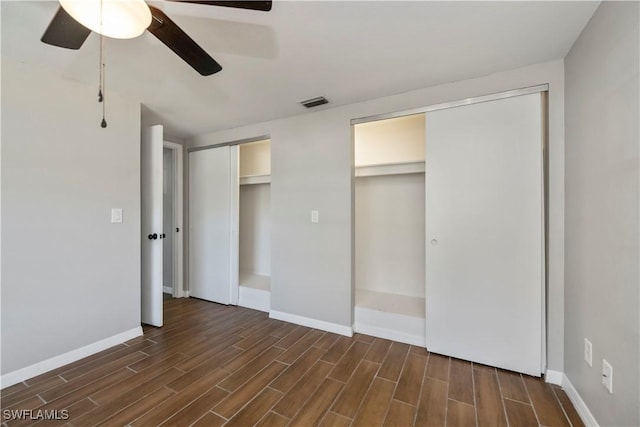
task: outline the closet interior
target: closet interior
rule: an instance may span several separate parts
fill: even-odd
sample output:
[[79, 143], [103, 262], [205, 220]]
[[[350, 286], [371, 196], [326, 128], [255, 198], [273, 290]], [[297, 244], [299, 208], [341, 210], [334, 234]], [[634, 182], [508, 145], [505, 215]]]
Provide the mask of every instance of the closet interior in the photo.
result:
[[425, 114], [413, 115], [364, 123], [354, 125], [355, 181], [355, 292], [354, 331], [421, 346], [425, 345]]
[[239, 292], [238, 305], [266, 312], [270, 312], [270, 290], [271, 258], [270, 205], [271, 145], [269, 139], [239, 145]]

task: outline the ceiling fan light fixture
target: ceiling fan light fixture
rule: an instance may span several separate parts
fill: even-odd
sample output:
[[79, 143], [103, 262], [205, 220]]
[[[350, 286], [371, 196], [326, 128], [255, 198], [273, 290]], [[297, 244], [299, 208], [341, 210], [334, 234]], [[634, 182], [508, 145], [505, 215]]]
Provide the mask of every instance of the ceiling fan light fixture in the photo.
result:
[[123, 39], [135, 38], [143, 33], [151, 23], [151, 13], [144, 0], [58, 0], [66, 12], [81, 24], [95, 32], [114, 38]]

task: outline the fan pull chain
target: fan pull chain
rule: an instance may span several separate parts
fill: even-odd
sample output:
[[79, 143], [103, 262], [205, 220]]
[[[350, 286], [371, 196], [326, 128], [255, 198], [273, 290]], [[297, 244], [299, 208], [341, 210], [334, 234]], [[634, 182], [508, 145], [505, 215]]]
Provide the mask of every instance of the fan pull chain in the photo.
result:
[[102, 64], [103, 66], [103, 47], [102, 24], [102, 0], [100, 2], [100, 33], [99, 56], [99, 80], [98, 84], [99, 88], [98, 95], [98, 102], [101, 103], [103, 102], [102, 83], [103, 78], [102, 73], [103, 69]]
[[[101, 125], [102, 129], [107, 127], [107, 123], [105, 117], [106, 102], [103, 95], [102, 100], [102, 118]], [[102, 63], [102, 69], [101, 67], [102, 73], [102, 80], [101, 84], [104, 91], [105, 90], [106, 92], [105, 78], [105, 74], [106, 68], [104, 63]]]
[[102, 116], [101, 127], [106, 129], [107, 125], [105, 115], [106, 103], [104, 93], [106, 91], [105, 84], [105, 71], [106, 69], [104, 61], [104, 46], [103, 23], [103, 0], [100, 0], [100, 36], [99, 59], [99, 81], [98, 102], [102, 104]]

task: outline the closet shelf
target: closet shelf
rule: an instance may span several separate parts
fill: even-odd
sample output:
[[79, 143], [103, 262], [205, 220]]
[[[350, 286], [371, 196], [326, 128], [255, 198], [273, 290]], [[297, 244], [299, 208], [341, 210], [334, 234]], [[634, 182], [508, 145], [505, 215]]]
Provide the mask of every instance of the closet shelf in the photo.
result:
[[266, 291], [270, 291], [270, 276], [256, 274], [252, 273], [240, 272], [239, 279], [239, 286], [257, 289]]
[[239, 279], [239, 296], [238, 305], [244, 307], [265, 312], [270, 312], [270, 277], [262, 275], [241, 272]]
[[407, 296], [398, 294], [378, 292], [361, 289], [356, 289], [355, 305], [358, 307], [366, 308], [389, 313], [399, 314], [412, 317], [425, 318], [425, 298]]
[[415, 297], [356, 289], [356, 293], [354, 313], [354, 332], [366, 334], [418, 346], [425, 347], [425, 298]]
[[355, 177], [361, 177], [391, 175], [421, 173], [425, 173], [425, 164], [424, 160], [419, 162], [411, 162], [395, 163], [372, 165], [356, 166], [355, 171]]
[[269, 184], [271, 179], [270, 175], [249, 175], [247, 176], [240, 176], [239, 179], [239, 184], [242, 185], [265, 184]]

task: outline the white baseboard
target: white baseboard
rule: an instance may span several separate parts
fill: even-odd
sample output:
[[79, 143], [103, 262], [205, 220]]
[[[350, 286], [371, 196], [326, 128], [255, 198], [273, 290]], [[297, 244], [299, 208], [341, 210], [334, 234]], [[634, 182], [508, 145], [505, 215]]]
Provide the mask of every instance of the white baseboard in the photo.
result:
[[187, 290], [185, 291], [183, 291], [183, 297], [185, 298], [189, 298], [190, 296], [189, 291]]
[[579, 415], [582, 420], [587, 427], [598, 427], [599, 425], [597, 421], [593, 415], [588, 408], [586, 404], [568, 378], [565, 374], [563, 374], [562, 385], [563, 389], [564, 389]]
[[5, 388], [31, 378], [81, 359], [127, 341], [133, 338], [143, 335], [143, 329], [139, 326], [132, 329], [85, 346], [17, 370], [0, 376], [0, 388]]
[[167, 293], [173, 295], [173, 287], [165, 286], [163, 286], [163, 293]]
[[545, 374], [545, 381], [548, 383], [561, 386], [567, 394], [579, 415], [586, 426], [591, 426], [595, 427], [599, 426], [595, 418], [592, 414], [579, 394], [566, 375], [562, 371], [547, 370]]
[[274, 310], [271, 310], [268, 317], [287, 322], [309, 327], [346, 336], [350, 337], [353, 336], [353, 331], [351, 327], [341, 325], [333, 323], [287, 313]]
[[545, 382], [556, 385], [561, 386], [563, 385], [563, 379], [564, 375], [563, 372], [559, 371], [551, 370], [547, 369], [545, 373]]

